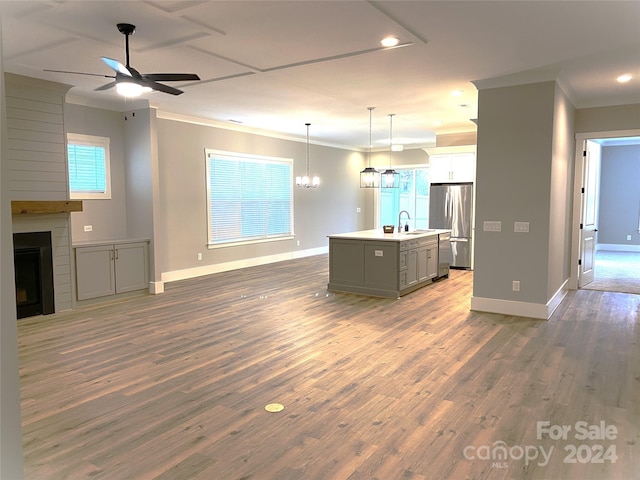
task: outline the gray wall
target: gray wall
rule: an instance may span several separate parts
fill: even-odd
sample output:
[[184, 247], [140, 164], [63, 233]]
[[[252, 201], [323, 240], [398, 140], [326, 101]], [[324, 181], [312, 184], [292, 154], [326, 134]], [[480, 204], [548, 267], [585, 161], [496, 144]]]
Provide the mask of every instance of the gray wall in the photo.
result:
[[[627, 145], [625, 146], [603, 146], [601, 157], [600, 194], [598, 232], [598, 243], [623, 246], [640, 246], [639, 220], [640, 214], [640, 145]], [[631, 241], [626, 240], [627, 235], [631, 235]]]
[[590, 108], [576, 110], [575, 119], [575, 129], [576, 133], [584, 133], [610, 131], [620, 131], [640, 128], [640, 103], [637, 104]]
[[162, 270], [159, 260], [159, 253], [163, 251], [164, 239], [159, 230], [163, 213], [160, 205], [159, 176], [156, 109], [144, 108], [125, 113], [125, 187], [127, 199], [127, 228], [128, 238], [135, 239], [150, 239], [150, 279], [153, 285], [160, 281]]
[[551, 298], [563, 285], [570, 275], [571, 243], [571, 225], [573, 201], [572, 188], [574, 176], [574, 159], [575, 143], [573, 134], [575, 111], [562, 89], [556, 86], [555, 91], [551, 166], [549, 216], [549, 255], [547, 261], [548, 268], [547, 285], [547, 299]]
[[[321, 186], [316, 189], [294, 189], [294, 239], [207, 250], [207, 223], [205, 169], [205, 148], [294, 159], [294, 176], [304, 174], [306, 170], [306, 143], [280, 139], [165, 119], [158, 119], [159, 180], [161, 220], [159, 233], [166, 245], [160, 253], [162, 270], [168, 272], [257, 258], [323, 248], [328, 245], [326, 235], [365, 228], [367, 212], [363, 209], [366, 199], [365, 192], [359, 188], [359, 172], [363, 167], [364, 159], [362, 153], [311, 144], [310, 149], [310, 170], [321, 177]], [[197, 253], [203, 253], [202, 261], [197, 260]], [[362, 212], [355, 212], [359, 206]]]
[[[473, 293], [474, 297], [517, 301], [545, 305], [548, 299], [548, 261], [550, 257], [550, 220], [553, 154], [554, 114], [556, 106], [556, 86], [555, 81], [535, 84], [480, 90], [477, 156], [476, 229], [474, 285]], [[483, 232], [483, 221], [502, 221], [502, 232]], [[514, 221], [530, 222], [530, 234], [514, 233]], [[521, 292], [512, 292], [512, 280], [521, 281]]]
[[[83, 211], [74, 213], [71, 217], [72, 238], [73, 242], [110, 240], [127, 238], [127, 208], [125, 188], [125, 167], [123, 113], [66, 103], [65, 108], [65, 124], [67, 133], [71, 133], [106, 137], [110, 138], [111, 199], [89, 200], [83, 200]], [[84, 231], [84, 225], [91, 225], [93, 230], [89, 232]]]

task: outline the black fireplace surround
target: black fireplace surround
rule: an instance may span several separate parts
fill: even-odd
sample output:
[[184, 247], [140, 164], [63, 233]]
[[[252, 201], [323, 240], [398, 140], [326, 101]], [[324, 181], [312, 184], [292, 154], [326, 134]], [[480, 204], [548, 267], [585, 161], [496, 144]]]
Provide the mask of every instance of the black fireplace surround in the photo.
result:
[[15, 233], [13, 237], [14, 247], [14, 258], [16, 293], [17, 319], [43, 314], [44, 315], [54, 313], [55, 308], [54, 299], [53, 264], [52, 252], [51, 231], [43, 232]]

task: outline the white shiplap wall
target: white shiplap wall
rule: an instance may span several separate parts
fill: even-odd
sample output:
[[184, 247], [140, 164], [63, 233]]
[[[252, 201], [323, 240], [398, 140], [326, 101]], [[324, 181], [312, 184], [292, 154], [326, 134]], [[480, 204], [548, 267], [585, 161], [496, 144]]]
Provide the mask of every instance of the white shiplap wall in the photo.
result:
[[[6, 162], [11, 200], [59, 201], [68, 199], [67, 168], [65, 150], [66, 146], [64, 122], [64, 98], [69, 86], [6, 73], [5, 78], [5, 98], [7, 125], [7, 156], [1, 161]], [[52, 245], [56, 312], [73, 308], [71, 260], [70, 214], [27, 215], [14, 215], [13, 220], [13, 233], [48, 231], [52, 232]]]

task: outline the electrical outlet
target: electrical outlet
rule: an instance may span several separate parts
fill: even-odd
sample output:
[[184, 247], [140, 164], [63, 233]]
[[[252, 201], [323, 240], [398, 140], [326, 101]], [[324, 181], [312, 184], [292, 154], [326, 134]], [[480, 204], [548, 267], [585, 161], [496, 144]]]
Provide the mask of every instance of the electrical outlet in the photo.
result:
[[202, 254], [203, 253], [198, 253], [197, 256], [197, 260], [201, 261], [203, 257]]
[[361, 209], [362, 208], [358, 207], [357, 206], [356, 213], [361, 213]]
[[296, 245], [299, 246], [300, 246], [300, 240], [297, 240]]
[[483, 231], [497, 232], [501, 232], [501, 221], [484, 221], [483, 224]]
[[84, 228], [84, 232], [91, 232], [92, 230], [92, 225], [85, 225]]
[[630, 236], [632, 235], [627, 235], [626, 238], [627, 241], [630, 241], [632, 237]]
[[519, 292], [520, 290], [520, 281], [515, 280], [513, 281], [512, 282], [512, 290], [516, 292]]

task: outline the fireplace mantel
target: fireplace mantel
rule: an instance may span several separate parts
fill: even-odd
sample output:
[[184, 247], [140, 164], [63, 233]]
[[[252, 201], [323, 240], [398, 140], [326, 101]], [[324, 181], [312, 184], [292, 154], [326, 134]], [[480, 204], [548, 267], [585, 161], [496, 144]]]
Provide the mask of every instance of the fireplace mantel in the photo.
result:
[[83, 209], [82, 200], [70, 200], [66, 201], [11, 201], [12, 215], [39, 214], [53, 214], [60, 213], [81, 212]]

